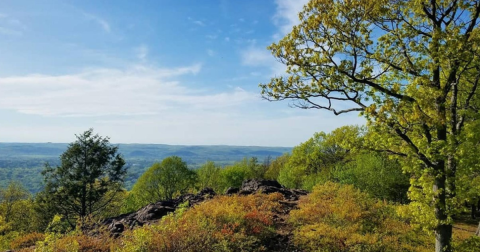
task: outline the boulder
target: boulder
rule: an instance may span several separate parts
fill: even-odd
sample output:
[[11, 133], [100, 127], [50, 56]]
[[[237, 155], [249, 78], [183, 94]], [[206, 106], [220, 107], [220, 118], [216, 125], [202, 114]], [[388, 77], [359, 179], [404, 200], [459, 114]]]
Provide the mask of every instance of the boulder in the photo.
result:
[[160, 201], [148, 205], [134, 212], [124, 214], [106, 219], [102, 223], [114, 236], [118, 236], [127, 229], [132, 229], [138, 226], [142, 226], [149, 223], [157, 221], [168, 214], [175, 211], [178, 206], [184, 202], [188, 202], [190, 207], [215, 196], [215, 192], [210, 188], [206, 188], [195, 194], [188, 194], [182, 195], [172, 200]]
[[294, 189], [288, 189], [279, 184], [277, 181], [273, 180], [254, 179], [250, 179], [243, 182], [241, 187], [239, 190], [238, 194], [243, 195], [247, 195], [255, 193], [267, 193], [265, 194], [274, 193], [279, 193], [283, 195], [287, 200], [296, 201], [300, 196], [308, 194], [308, 192], [304, 190]]

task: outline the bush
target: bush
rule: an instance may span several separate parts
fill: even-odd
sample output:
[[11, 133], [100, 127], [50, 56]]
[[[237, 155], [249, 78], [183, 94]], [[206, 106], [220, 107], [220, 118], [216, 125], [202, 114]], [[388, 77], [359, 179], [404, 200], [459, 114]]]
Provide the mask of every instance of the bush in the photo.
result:
[[407, 192], [410, 185], [408, 176], [402, 172], [401, 166], [397, 161], [389, 159], [385, 156], [372, 153], [363, 153], [355, 156], [352, 161], [337, 166], [333, 171], [333, 179], [343, 184], [352, 184], [357, 188], [377, 198], [402, 203], [408, 203]]
[[123, 246], [119, 251], [259, 251], [264, 250], [263, 244], [274, 235], [273, 222], [274, 211], [279, 210], [278, 200], [284, 198], [279, 194], [266, 195], [258, 194], [245, 196], [220, 196], [187, 210], [183, 209], [162, 219], [157, 225], [153, 225], [126, 232], [123, 242]]
[[398, 218], [395, 213], [395, 207], [371, 198], [365, 193], [361, 192], [350, 185], [342, 185], [328, 182], [323, 185], [316, 186], [311, 194], [301, 199], [299, 203], [299, 210], [291, 210], [289, 221], [295, 227], [293, 240], [296, 246], [305, 251], [348, 251], [431, 251], [433, 247], [433, 238], [422, 232], [415, 230], [406, 223]]
[[454, 243], [455, 251], [462, 252], [476, 252], [479, 250], [480, 246], [480, 237], [476, 236], [471, 236], [471, 237], [467, 239], [460, 242], [456, 242]]
[[33, 246], [35, 245], [37, 241], [41, 241], [45, 239], [45, 235], [40, 233], [34, 232], [35, 233], [31, 233], [21, 236], [18, 237], [11, 242], [11, 249], [16, 250]]

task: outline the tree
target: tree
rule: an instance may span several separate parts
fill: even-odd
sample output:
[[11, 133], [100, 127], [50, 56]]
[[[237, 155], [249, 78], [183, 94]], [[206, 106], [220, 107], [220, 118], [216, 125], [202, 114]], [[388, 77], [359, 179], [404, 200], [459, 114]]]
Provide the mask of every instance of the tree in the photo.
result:
[[370, 139], [376, 149], [406, 157], [405, 168], [413, 174], [412, 188], [421, 188], [410, 193], [411, 199], [424, 206], [435, 216], [435, 229], [436, 251], [451, 251], [452, 229], [452, 217], [458, 204], [456, 175], [459, 169], [469, 169], [458, 165], [458, 157], [469, 135], [479, 130], [479, 100], [477, 88], [480, 77], [480, 31], [479, 27], [480, 1], [454, 0], [408, 1], [374, 0], [345, 1], [311, 0], [299, 15], [301, 23], [277, 43], [272, 44], [269, 48], [277, 59], [287, 65], [287, 76], [273, 77], [269, 83], [261, 85], [263, 96], [269, 100], [294, 100], [296, 106], [303, 108], [327, 109], [337, 115], [349, 112], [358, 112], [366, 118], [375, 138]]
[[118, 152], [118, 147], [110, 145], [108, 137], [103, 137], [93, 134], [93, 128], [79, 135], [76, 135], [77, 140], [69, 145], [68, 148], [60, 157], [61, 164], [55, 168], [51, 167], [47, 164], [43, 172], [45, 183], [45, 189], [49, 204], [53, 204], [59, 213], [62, 214], [73, 228], [77, 220], [83, 225], [85, 218], [90, 215], [95, 216], [97, 215], [110, 204], [115, 197], [116, 193], [122, 190], [126, 172], [125, 161]]
[[0, 208], [5, 221], [7, 223], [11, 221], [13, 216], [16, 209], [15, 205], [17, 205], [21, 200], [25, 200], [30, 198], [30, 194], [20, 182], [11, 181], [6, 188], [0, 188]]
[[221, 167], [216, 165], [213, 161], [208, 161], [196, 170], [197, 177], [197, 181], [199, 189], [203, 189], [204, 188], [209, 187], [213, 189], [217, 192], [219, 192], [223, 189], [222, 185], [221, 176], [222, 169]]
[[278, 180], [279, 174], [281, 169], [285, 166], [288, 161], [290, 157], [290, 154], [288, 153], [284, 153], [283, 155], [278, 157], [271, 162], [270, 163], [266, 172], [265, 173], [265, 178], [268, 179], [274, 180]]
[[408, 202], [407, 197], [407, 193], [409, 186], [409, 177], [402, 172], [400, 164], [397, 160], [390, 159], [385, 155], [365, 151], [365, 152], [356, 154], [351, 161], [345, 164], [339, 165], [335, 168], [331, 179], [343, 184], [350, 184], [363, 191], [368, 193], [376, 198], [386, 200], [403, 203]]
[[196, 173], [188, 168], [186, 163], [178, 156], [166, 157], [161, 163], [155, 163], [146, 171], [142, 174], [134, 185], [129, 196], [128, 200], [133, 202], [129, 210], [135, 210], [150, 203], [154, 203], [161, 200], [171, 200], [178, 193], [185, 193], [188, 189], [193, 188], [196, 177]]
[[305, 142], [293, 148], [292, 153], [287, 162], [280, 170], [279, 175], [279, 182], [287, 187], [296, 188], [302, 188], [310, 191], [316, 183], [328, 180], [331, 172], [335, 166], [346, 162], [349, 158], [351, 149], [357, 145], [361, 135], [363, 134], [364, 128], [357, 126], [344, 126], [334, 130], [330, 133], [320, 132], [314, 134], [314, 136]]

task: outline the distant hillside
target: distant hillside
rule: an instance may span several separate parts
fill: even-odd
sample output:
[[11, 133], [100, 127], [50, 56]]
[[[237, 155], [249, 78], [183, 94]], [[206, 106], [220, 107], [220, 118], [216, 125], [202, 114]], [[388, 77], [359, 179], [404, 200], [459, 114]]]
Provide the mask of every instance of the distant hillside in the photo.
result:
[[[166, 157], [174, 155], [181, 157], [192, 168], [197, 168], [207, 161], [213, 161], [218, 164], [224, 166], [240, 160], [246, 157], [257, 157], [260, 162], [269, 156], [274, 158], [292, 150], [290, 147], [269, 147], [247, 146], [234, 146], [212, 145], [196, 146], [153, 144], [118, 144], [120, 152], [126, 160], [129, 168], [129, 173], [126, 185], [128, 189], [144, 171], [156, 161], [160, 161]], [[17, 180], [23, 183], [30, 191], [35, 192], [41, 189], [41, 185], [42, 177], [40, 173], [43, 169], [45, 163], [55, 166], [59, 164], [59, 157], [67, 148], [69, 144], [63, 143], [0, 143], [0, 186], [4, 186], [11, 180]]]

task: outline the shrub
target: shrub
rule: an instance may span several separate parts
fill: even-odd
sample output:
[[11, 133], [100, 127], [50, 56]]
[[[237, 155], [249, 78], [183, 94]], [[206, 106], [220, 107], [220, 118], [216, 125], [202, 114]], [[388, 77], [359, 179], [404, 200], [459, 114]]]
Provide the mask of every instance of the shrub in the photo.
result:
[[273, 216], [280, 206], [278, 201], [284, 197], [279, 194], [273, 194], [267, 195], [257, 194], [245, 196], [220, 196], [187, 210], [181, 210], [162, 219], [158, 224], [144, 227], [131, 231], [127, 231], [123, 240], [123, 246], [119, 251], [247, 251], [260, 251], [264, 249], [262, 245], [266, 241], [271, 238], [274, 233], [273, 224]]
[[454, 242], [455, 251], [462, 252], [476, 252], [479, 250], [480, 246], [480, 237], [476, 236], [471, 236], [471, 237], [460, 242]]
[[11, 242], [11, 249], [16, 250], [23, 248], [30, 247], [35, 245], [37, 241], [41, 241], [45, 239], [45, 235], [40, 233], [34, 232], [35, 233], [31, 233], [21, 236], [18, 237]]
[[311, 194], [299, 201], [299, 210], [291, 210], [289, 221], [295, 227], [293, 240], [296, 246], [305, 251], [422, 251], [430, 251], [433, 247], [433, 238], [422, 232], [415, 230], [396, 216], [395, 207], [386, 203], [374, 200], [366, 194], [361, 192], [350, 185], [342, 185], [328, 182], [323, 185], [316, 186]]

